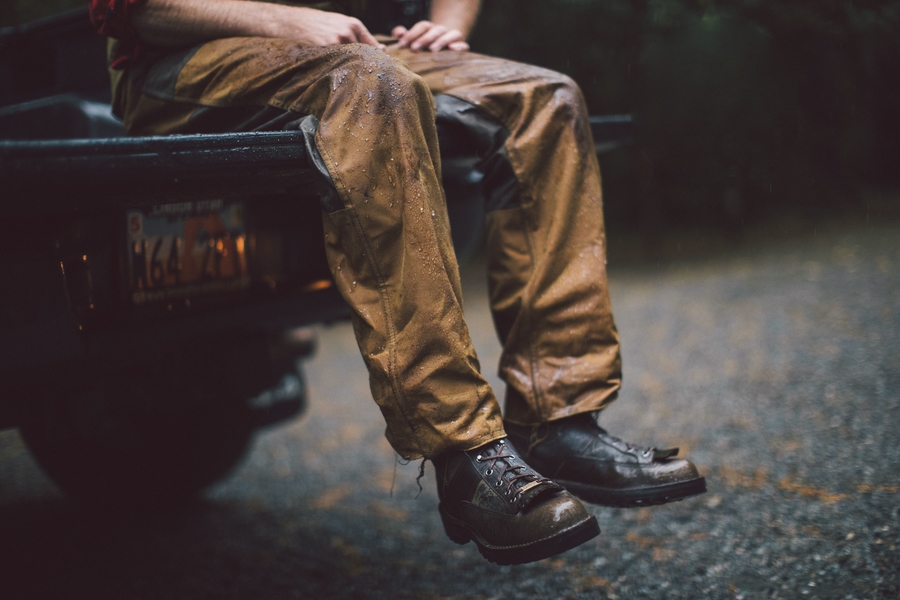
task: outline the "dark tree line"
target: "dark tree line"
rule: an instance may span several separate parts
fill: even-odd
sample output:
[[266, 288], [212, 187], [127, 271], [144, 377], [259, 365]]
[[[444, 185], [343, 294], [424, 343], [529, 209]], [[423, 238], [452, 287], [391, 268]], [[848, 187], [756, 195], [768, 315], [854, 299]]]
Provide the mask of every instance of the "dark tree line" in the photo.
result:
[[897, 99], [900, 88], [900, 1], [842, 0], [488, 0], [472, 45], [481, 51], [541, 64], [571, 74], [582, 86], [593, 113], [631, 112], [638, 120], [642, 142], [630, 152], [618, 152], [603, 158], [611, 217], [652, 224], [676, 221], [739, 225], [760, 215], [784, 209], [809, 214], [853, 203], [863, 186], [896, 186], [900, 181], [900, 112]]

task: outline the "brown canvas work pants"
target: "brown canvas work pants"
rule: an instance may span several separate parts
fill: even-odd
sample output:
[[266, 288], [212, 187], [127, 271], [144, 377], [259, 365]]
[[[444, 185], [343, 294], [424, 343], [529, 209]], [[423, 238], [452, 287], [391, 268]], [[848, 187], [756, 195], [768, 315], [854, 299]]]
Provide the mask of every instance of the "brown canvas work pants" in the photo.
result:
[[619, 347], [607, 289], [600, 177], [582, 94], [569, 78], [548, 70], [470, 53], [419, 53], [393, 48], [386, 51], [358, 44], [327, 47], [301, 47], [286, 39], [228, 38], [161, 55], [132, 67], [117, 84], [113, 102], [131, 134], [198, 133], [295, 128], [307, 131], [319, 169], [336, 193], [323, 196], [326, 253], [336, 285], [352, 309], [355, 333], [369, 372], [372, 393], [386, 420], [388, 440], [402, 457], [433, 457], [450, 449], [470, 449], [504, 436], [499, 404], [483, 376], [463, 317], [461, 289], [441, 182], [436, 121], [464, 129], [479, 157], [485, 176], [490, 307], [504, 348], [499, 372], [508, 385], [506, 417], [526, 426], [601, 408], [613, 399], [620, 384]]

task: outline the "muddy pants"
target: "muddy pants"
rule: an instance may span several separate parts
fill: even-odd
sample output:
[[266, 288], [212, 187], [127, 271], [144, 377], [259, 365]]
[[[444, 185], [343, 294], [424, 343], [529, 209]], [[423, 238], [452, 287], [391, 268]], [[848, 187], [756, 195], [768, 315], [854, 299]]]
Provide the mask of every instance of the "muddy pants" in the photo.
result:
[[494, 320], [504, 348], [499, 373], [507, 384], [506, 417], [525, 426], [598, 409], [613, 399], [620, 384], [619, 347], [607, 289], [600, 177], [582, 94], [572, 80], [552, 71], [470, 53], [418, 53], [397, 49], [381, 50], [357, 44], [328, 47], [300, 47], [285, 39], [229, 38], [174, 52], [133, 67], [117, 88], [115, 103], [131, 135], [312, 128], [320, 167], [337, 192], [323, 197], [326, 254], [337, 286], [352, 309], [356, 339], [369, 370], [371, 390], [387, 422], [387, 438], [402, 457], [433, 457], [447, 450], [474, 448], [504, 435], [500, 407], [480, 368], [463, 316], [461, 290], [441, 181], [436, 122], [464, 130], [481, 159], [486, 195], [489, 289]]

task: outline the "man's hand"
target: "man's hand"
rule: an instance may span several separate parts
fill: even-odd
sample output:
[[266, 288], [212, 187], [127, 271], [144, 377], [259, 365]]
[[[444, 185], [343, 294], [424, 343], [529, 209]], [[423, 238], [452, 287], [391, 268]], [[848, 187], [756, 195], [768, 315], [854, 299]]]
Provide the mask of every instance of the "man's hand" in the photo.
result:
[[272, 32], [272, 37], [286, 38], [296, 40], [302, 45], [313, 46], [326, 46], [353, 43], [359, 43], [384, 48], [383, 44], [379, 43], [360, 20], [342, 14], [301, 7], [297, 7], [294, 18], [279, 22]]
[[399, 40], [399, 48], [407, 47], [414, 51], [423, 51], [428, 50], [434, 52], [446, 49], [457, 51], [469, 51], [469, 45], [465, 41], [465, 35], [458, 29], [453, 29], [428, 21], [420, 21], [409, 29], [399, 25], [393, 29], [392, 35]]

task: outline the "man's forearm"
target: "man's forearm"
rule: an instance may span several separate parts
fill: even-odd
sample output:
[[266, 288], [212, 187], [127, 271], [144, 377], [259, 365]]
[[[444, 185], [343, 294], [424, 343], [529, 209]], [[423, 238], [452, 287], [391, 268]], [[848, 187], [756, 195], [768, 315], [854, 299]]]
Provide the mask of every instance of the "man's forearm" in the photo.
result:
[[475, 24], [481, 5], [481, 0], [432, 0], [430, 20], [434, 23], [451, 29], [458, 29], [466, 39]]
[[269, 36], [274, 34], [273, 24], [277, 24], [278, 20], [287, 18], [285, 11], [291, 8], [280, 5], [259, 3], [242, 0], [147, 0], [135, 13], [132, 20], [134, 29], [144, 42], [161, 46], [184, 45], [216, 38], [242, 36]]
[[170, 46], [185, 45], [223, 37], [256, 36], [292, 39], [302, 46], [324, 46], [351, 43], [361, 43], [374, 46], [381, 46], [359, 20], [342, 14], [322, 11], [307, 7], [291, 6], [247, 0], [147, 0], [133, 15], [132, 24], [140, 40], [153, 45]]

